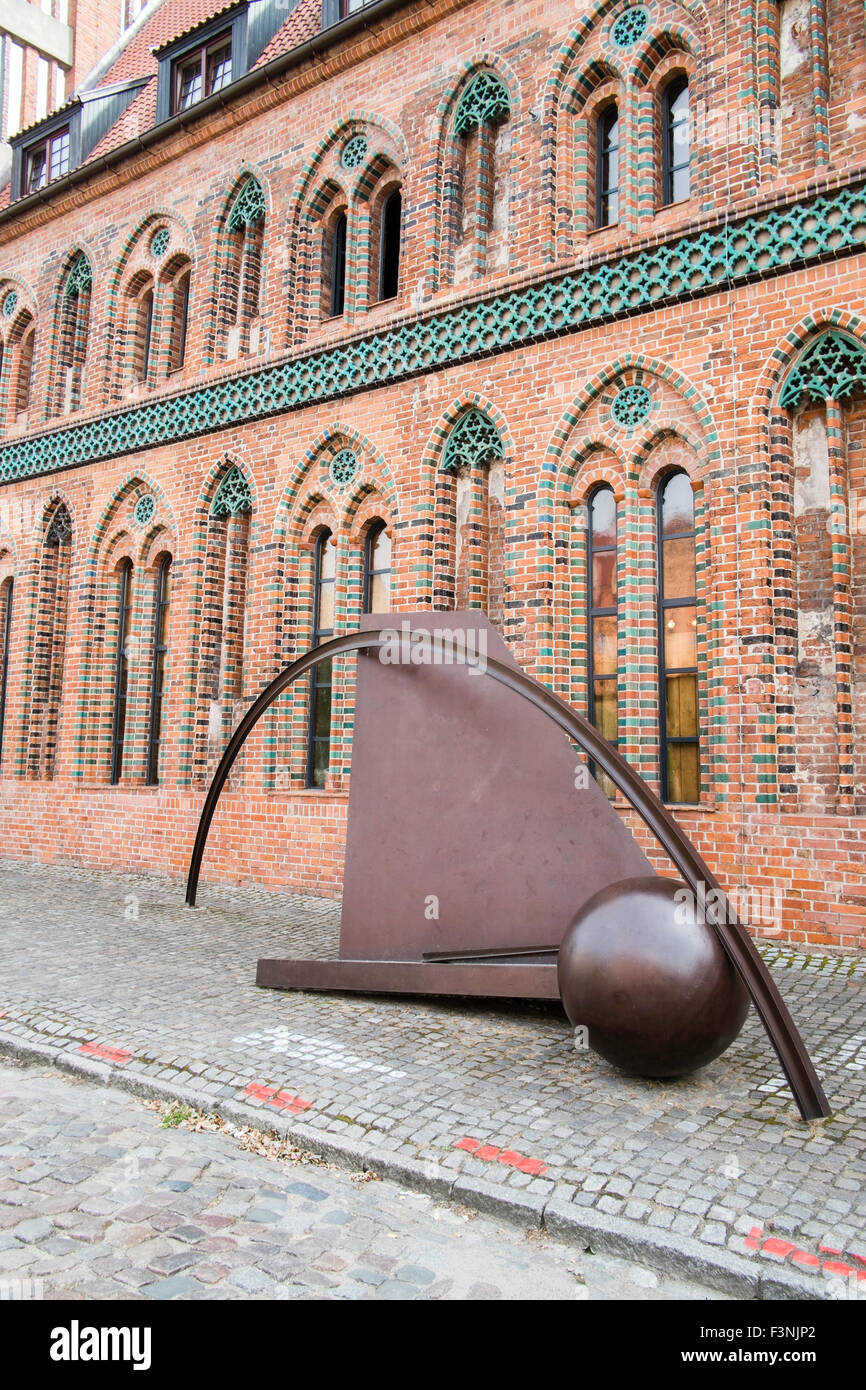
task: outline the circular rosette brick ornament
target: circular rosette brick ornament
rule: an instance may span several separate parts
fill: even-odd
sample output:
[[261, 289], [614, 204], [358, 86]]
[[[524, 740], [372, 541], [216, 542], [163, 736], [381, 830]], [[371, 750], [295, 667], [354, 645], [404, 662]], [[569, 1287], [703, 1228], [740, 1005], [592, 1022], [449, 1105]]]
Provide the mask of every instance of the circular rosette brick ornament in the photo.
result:
[[352, 170], [361, 166], [366, 158], [368, 150], [368, 141], [366, 135], [358, 134], [349, 139], [343, 148], [341, 159], [344, 168]]
[[652, 395], [646, 387], [639, 385], [632, 385], [621, 388], [613, 398], [610, 409], [613, 420], [622, 429], [633, 430], [646, 422], [650, 418], [653, 402]]
[[627, 50], [633, 47], [645, 34], [649, 23], [649, 14], [644, 6], [633, 6], [621, 13], [612, 26], [611, 37], [615, 46], [620, 49]]
[[689, 889], [675, 881], [652, 876], [621, 881], [600, 891], [581, 909], [564, 936], [558, 955], [558, 983], [563, 1006], [573, 1026], [586, 1028], [589, 1048], [625, 1071], [648, 1077], [668, 1077], [686, 1074], [718, 1058], [738, 1036], [748, 1012], [750, 996]]
[[359, 465], [356, 455], [349, 449], [342, 449], [334, 456], [329, 467], [329, 476], [334, 485], [341, 489], [349, 485], [356, 477]]
[[134, 513], [134, 520], [140, 526], [145, 526], [151, 521], [155, 514], [156, 510], [156, 502], [154, 497], [148, 493], [140, 497], [135, 504]]

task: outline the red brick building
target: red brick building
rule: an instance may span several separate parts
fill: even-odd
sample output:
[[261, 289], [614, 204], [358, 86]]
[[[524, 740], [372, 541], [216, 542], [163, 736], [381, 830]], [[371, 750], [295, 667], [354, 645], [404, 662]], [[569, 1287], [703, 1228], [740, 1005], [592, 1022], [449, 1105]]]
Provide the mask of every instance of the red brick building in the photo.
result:
[[[319, 635], [354, 627], [364, 607], [485, 608], [523, 665], [592, 717], [663, 796], [760, 933], [844, 948], [866, 944], [863, 826], [866, 755], [855, 734], [866, 697], [866, 24], [861, 3], [793, 0], [558, 3], [377, 0], [367, 5], [166, 0], [151, 10], [95, 88], [16, 137], [8, 206], [0, 210], [0, 652], [0, 841], [6, 854], [184, 870], [208, 778], [240, 713], [268, 679]], [[339, 891], [351, 750], [351, 668], [338, 663], [311, 688], [295, 688], [252, 737], [213, 828], [205, 874]], [[66, 137], [69, 169], [51, 178], [52, 148]]]

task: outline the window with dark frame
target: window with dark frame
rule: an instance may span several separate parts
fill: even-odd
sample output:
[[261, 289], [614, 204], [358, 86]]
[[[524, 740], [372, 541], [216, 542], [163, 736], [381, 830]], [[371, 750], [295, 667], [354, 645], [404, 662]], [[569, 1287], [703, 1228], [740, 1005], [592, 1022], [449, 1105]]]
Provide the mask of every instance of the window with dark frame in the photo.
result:
[[619, 131], [618, 108], [614, 102], [605, 107], [598, 117], [596, 148], [596, 228], [600, 229], [616, 223], [618, 218], [619, 174]]
[[332, 318], [343, 314], [345, 305], [347, 227], [347, 216], [345, 212], [341, 212], [333, 223], [330, 233], [330, 282], [329, 313]]
[[[618, 744], [618, 616], [617, 593], [617, 506], [613, 488], [603, 483], [592, 492], [588, 504], [589, 522], [587, 549], [588, 693], [588, 716], [590, 721], [610, 743]], [[617, 794], [613, 782], [591, 763], [591, 769], [605, 793], [612, 798]]]
[[662, 167], [663, 205], [667, 206], [688, 199], [690, 195], [690, 142], [689, 85], [687, 76], [679, 75], [666, 85], [662, 97]]
[[127, 559], [121, 563], [118, 579], [117, 646], [115, 657], [115, 668], [110, 781], [114, 786], [120, 782], [122, 774], [128, 683], [128, 645], [130, 632], [133, 564]]
[[173, 98], [172, 112], [180, 112], [189, 108], [203, 99], [221, 90], [232, 81], [232, 34], [230, 30], [223, 32], [199, 48], [178, 58], [173, 66], [172, 94]]
[[388, 536], [385, 522], [380, 520], [373, 523], [368, 530], [365, 545], [363, 608], [364, 613], [384, 613], [389, 611], [390, 603], [391, 559], [391, 542]]
[[187, 268], [175, 280], [172, 290], [173, 295], [170, 352], [169, 357], [169, 373], [181, 370], [184, 365], [188, 324], [189, 302], [191, 279], [191, 269]]
[[697, 649], [696, 545], [694, 494], [690, 479], [684, 471], [669, 474], [658, 487], [657, 506], [660, 777], [662, 799], [672, 804], [698, 804], [700, 799], [700, 764]]
[[[332, 687], [332, 661], [328, 660], [314, 667], [311, 676], [306, 775], [305, 784], [308, 789], [324, 789], [330, 763], [331, 707]], [[318, 535], [315, 548], [313, 596], [314, 606], [314, 623], [311, 646], [317, 646], [334, 635], [334, 602], [336, 555], [335, 547], [331, 544], [332, 534], [328, 529]]]
[[381, 210], [378, 287], [378, 300], [383, 301], [396, 297], [399, 289], [399, 278], [402, 213], [402, 195], [400, 189], [395, 189], [386, 197]]
[[146, 383], [150, 372], [150, 364], [152, 340], [154, 305], [154, 290], [152, 284], [143, 292], [139, 299], [138, 310], [140, 321], [139, 327], [141, 336], [137, 376], [139, 381]]
[[162, 744], [162, 732], [165, 674], [167, 651], [167, 633], [171, 583], [171, 556], [165, 556], [161, 562], [158, 571], [154, 610], [153, 655], [151, 678], [147, 763], [147, 785], [152, 786], [158, 785], [160, 780], [160, 756]]
[[24, 168], [23, 191], [27, 193], [33, 193], [69, 172], [70, 146], [70, 129], [66, 126], [54, 132], [41, 141], [25, 149], [24, 154]]
[[4, 745], [4, 732], [8, 685], [11, 636], [12, 608], [14, 581], [10, 577], [0, 588], [0, 664], [0, 716], [0, 764], [2, 764]]

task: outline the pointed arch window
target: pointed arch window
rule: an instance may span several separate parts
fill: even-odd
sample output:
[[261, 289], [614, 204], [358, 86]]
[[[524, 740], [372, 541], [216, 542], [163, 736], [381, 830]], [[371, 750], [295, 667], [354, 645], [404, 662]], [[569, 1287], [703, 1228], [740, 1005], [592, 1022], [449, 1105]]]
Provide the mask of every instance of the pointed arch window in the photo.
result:
[[26, 419], [31, 405], [35, 346], [35, 323], [31, 314], [25, 311], [20, 315], [9, 338], [9, 387], [12, 422]]
[[402, 193], [398, 187], [387, 194], [381, 207], [378, 265], [378, 300], [383, 301], [396, 297], [399, 290], [399, 279], [402, 221]]
[[325, 314], [329, 317], [339, 317], [344, 313], [345, 303], [347, 240], [347, 213], [342, 209], [325, 230], [323, 241], [323, 278], [325, 293]]
[[151, 372], [154, 318], [154, 280], [148, 276], [140, 284], [130, 304], [129, 317], [130, 357], [131, 374], [136, 381], [146, 383]]
[[387, 613], [390, 607], [391, 555], [392, 548], [385, 521], [378, 519], [369, 526], [365, 543], [363, 610], [366, 613]]
[[786, 379], [780, 398], [781, 407], [795, 412], [807, 405], [823, 405], [828, 399], [843, 403], [866, 390], [866, 350], [861, 343], [831, 329], [817, 337], [798, 360]]
[[619, 214], [619, 113], [616, 103], [609, 103], [598, 116], [596, 131], [596, 228], [601, 229], [617, 222]]
[[[589, 522], [587, 553], [588, 681], [588, 714], [590, 720], [610, 743], [618, 744], [618, 616], [617, 593], [617, 506], [613, 488], [603, 483], [592, 491], [588, 504]], [[604, 774], [592, 769], [608, 796], [615, 796], [615, 786]]]
[[0, 587], [0, 767], [3, 761], [5, 721], [8, 693], [14, 580], [10, 576]]
[[447, 472], [455, 472], [465, 466], [473, 467], [490, 463], [495, 458], [502, 458], [504, 452], [501, 438], [496, 427], [485, 413], [473, 408], [463, 414], [452, 429], [443, 453], [442, 469]]
[[163, 289], [167, 322], [166, 368], [168, 375], [182, 370], [185, 361], [189, 313], [189, 303], [191, 284], [191, 265], [184, 259], [172, 267], [166, 278]]
[[662, 169], [663, 205], [669, 205], [688, 199], [690, 195], [690, 131], [689, 82], [687, 76], [680, 74], [667, 83], [662, 94]]
[[117, 573], [116, 604], [117, 625], [116, 630], [116, 647], [114, 669], [114, 685], [110, 779], [112, 784], [117, 785], [122, 777], [127, 708], [128, 684], [128, 651], [131, 627], [133, 566], [131, 560], [125, 559], [121, 564]]
[[258, 351], [262, 258], [266, 205], [264, 193], [257, 179], [251, 176], [245, 181], [234, 200], [226, 225], [227, 251], [223, 272], [220, 312], [224, 355], [228, 360]]
[[[331, 716], [333, 664], [329, 659], [314, 668], [311, 677], [307, 749], [306, 786], [311, 789], [325, 789], [330, 763]], [[336, 548], [331, 542], [333, 533], [326, 529], [320, 532], [315, 545], [313, 571], [313, 599], [314, 613], [312, 647], [318, 646], [334, 635], [335, 608]]]
[[250, 530], [253, 501], [249, 482], [239, 467], [233, 465], [226, 472], [215, 494], [208, 523], [205, 560], [205, 600], [201, 622], [196, 776], [205, 777], [218, 760], [233, 726], [237, 703], [243, 696], [246, 616], [248, 585]]
[[443, 581], [437, 596], [444, 607], [491, 609], [491, 590], [495, 591], [501, 576], [502, 549], [499, 523], [501, 510], [491, 506], [491, 469], [496, 469], [504, 460], [504, 448], [499, 432], [487, 414], [474, 408], [465, 412], [455, 424], [445, 445], [437, 488], [436, 525], [440, 565]]
[[497, 154], [498, 131], [511, 117], [510, 96], [501, 78], [494, 72], [484, 68], [471, 79], [457, 105], [453, 126], [458, 152], [458, 165], [454, 172], [457, 195], [454, 202], [452, 236], [455, 272], [464, 265], [472, 276], [482, 276], [487, 271], [488, 245], [493, 227], [495, 206], [502, 175]]
[[659, 673], [660, 775], [662, 799], [674, 804], [697, 804], [700, 799], [700, 759], [698, 689], [695, 502], [691, 481], [684, 471], [670, 473], [659, 485], [657, 500], [658, 611]]
[[64, 664], [71, 558], [72, 524], [67, 505], [61, 501], [55, 508], [46, 527], [41, 555], [37, 607], [37, 626], [32, 677], [28, 742], [28, 774], [33, 777], [51, 779], [55, 772]]
[[160, 563], [157, 575], [153, 621], [153, 640], [147, 761], [147, 785], [158, 785], [160, 778], [160, 758], [162, 746], [163, 713], [168, 631], [168, 621], [171, 586], [171, 556], [165, 555]]
[[77, 410], [81, 403], [84, 366], [87, 354], [92, 280], [91, 268], [85, 254], [79, 253], [70, 267], [61, 292], [59, 311], [59, 333], [57, 374], [53, 406], [54, 414], [66, 413]]

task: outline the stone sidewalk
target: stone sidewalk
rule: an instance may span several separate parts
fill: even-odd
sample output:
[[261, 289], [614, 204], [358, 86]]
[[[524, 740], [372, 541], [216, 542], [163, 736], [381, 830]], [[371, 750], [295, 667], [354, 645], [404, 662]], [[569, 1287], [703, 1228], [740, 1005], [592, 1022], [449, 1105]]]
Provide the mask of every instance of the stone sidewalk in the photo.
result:
[[725, 1295], [653, 1272], [618, 1258], [583, 1252], [538, 1230], [525, 1230], [360, 1172], [352, 1174], [295, 1151], [285, 1155], [252, 1134], [200, 1129], [201, 1120], [183, 1120], [179, 1106], [154, 1113], [152, 1102], [39, 1067], [0, 1061], [0, 1298], [88, 1299], [448, 1301], [452, 1300], [649, 1301], [725, 1299]]
[[829, 1122], [802, 1124], [756, 1016], [725, 1056], [692, 1077], [661, 1083], [626, 1077], [592, 1054], [574, 1052], [567, 1024], [557, 1007], [293, 994], [257, 990], [253, 980], [258, 956], [316, 956], [337, 951], [338, 906], [331, 902], [249, 889], [203, 886], [197, 911], [185, 910], [180, 881], [4, 861], [0, 865], [0, 1051], [51, 1063], [143, 1094], [178, 1100], [291, 1135], [295, 1142], [340, 1162], [526, 1225], [745, 1297], [866, 1297], [866, 1044], [865, 959], [816, 958], [773, 947], [765, 955], [811, 1052], [835, 1112]]

